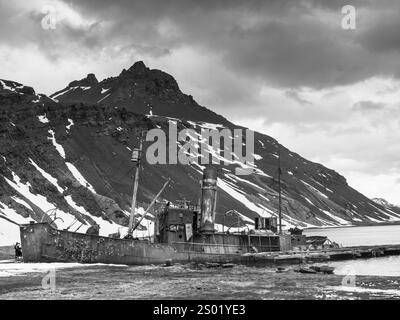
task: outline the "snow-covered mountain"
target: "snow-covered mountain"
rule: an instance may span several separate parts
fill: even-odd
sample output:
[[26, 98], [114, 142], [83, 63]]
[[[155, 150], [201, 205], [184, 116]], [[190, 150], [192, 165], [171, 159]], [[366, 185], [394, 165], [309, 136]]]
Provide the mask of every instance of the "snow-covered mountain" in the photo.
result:
[[[192, 97], [181, 92], [174, 78], [164, 72], [147, 68], [141, 61], [117, 76], [99, 82], [92, 73], [85, 79], [71, 82], [66, 88], [48, 97], [35, 93], [34, 89], [12, 81], [0, 80], [0, 245], [18, 240], [18, 227], [1, 217], [5, 217], [19, 223], [25, 223], [31, 221], [53, 221], [60, 228], [83, 232], [95, 222], [101, 225], [101, 234], [106, 235], [119, 231], [126, 232], [131, 197], [133, 164], [130, 160], [132, 149], [137, 143], [139, 132], [143, 129], [161, 128], [168, 133], [168, 125], [174, 121], [180, 130], [186, 128], [195, 130], [196, 134], [190, 138], [197, 141], [201, 128], [240, 128], [214, 112], [197, 104]], [[308, 160], [280, 145], [274, 138], [255, 132], [255, 152], [254, 174], [247, 176], [235, 175], [238, 164], [234, 162], [219, 168], [219, 189], [217, 211], [217, 223], [224, 223], [229, 226], [237, 222], [237, 217], [223, 216], [229, 209], [240, 211], [240, 220], [244, 223], [250, 223], [258, 215], [265, 216], [276, 215], [278, 205], [277, 160], [278, 148], [281, 152], [283, 216], [285, 227], [297, 226], [301, 227], [318, 226], [359, 225], [400, 220], [400, 211], [369, 199], [349, 186], [345, 178], [333, 170]], [[174, 203], [183, 198], [197, 203], [200, 193], [201, 165], [152, 165], [144, 161], [138, 197], [140, 214], [169, 177], [173, 180], [161, 197]], [[139, 235], [147, 235], [152, 227], [152, 215], [143, 220]], [[217, 157], [222, 156], [211, 148], [207, 152]]]
[[182, 93], [175, 79], [170, 75], [162, 71], [148, 68], [142, 61], [138, 61], [126, 71], [125, 69], [116, 77], [111, 77], [99, 82], [94, 74], [90, 74], [85, 78], [81, 80], [73, 81], [65, 88], [51, 95], [51, 97], [57, 101], [64, 103], [85, 103], [106, 105], [115, 105], [121, 108], [125, 108], [129, 111], [141, 114], [148, 114], [151, 106], [153, 114], [163, 116], [167, 116], [196, 121], [202, 121], [214, 123], [229, 124], [228, 120], [206, 108], [199, 105], [194, 101], [192, 96], [188, 95]]
[[387, 211], [393, 214], [400, 214], [400, 206], [390, 203], [386, 200], [382, 198], [373, 198], [372, 200], [377, 204], [386, 209], [386, 211]]

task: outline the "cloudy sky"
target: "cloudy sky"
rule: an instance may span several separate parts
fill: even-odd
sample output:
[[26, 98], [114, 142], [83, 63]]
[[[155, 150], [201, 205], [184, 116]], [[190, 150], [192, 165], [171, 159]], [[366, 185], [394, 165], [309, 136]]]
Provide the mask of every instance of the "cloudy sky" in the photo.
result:
[[[272, 136], [294, 151], [311, 160], [322, 163], [346, 176], [349, 184], [370, 197], [383, 197], [396, 204], [400, 204], [400, 138], [400, 1], [396, 0], [258, 0], [243, 1], [229, 0], [198, 1], [184, 0], [143, 1], [121, 0], [106, 1], [102, 0], [71, 1], [51, 0], [0, 0], [0, 78], [14, 80], [32, 86], [39, 92], [50, 94], [64, 87], [73, 80], [82, 78], [93, 71], [99, 79], [119, 74], [122, 69], [130, 67], [136, 60], [143, 60], [149, 67], [163, 70], [175, 76], [183, 92], [193, 95], [198, 102], [236, 122]], [[352, 5], [356, 10], [355, 30], [343, 29], [343, 5]], [[50, 28], [54, 21], [55, 29]]]

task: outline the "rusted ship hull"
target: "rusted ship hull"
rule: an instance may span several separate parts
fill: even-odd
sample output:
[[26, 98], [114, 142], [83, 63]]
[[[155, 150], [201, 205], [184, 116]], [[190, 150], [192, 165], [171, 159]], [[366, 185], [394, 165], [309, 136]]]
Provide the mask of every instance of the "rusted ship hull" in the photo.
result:
[[226, 253], [199, 252], [187, 250], [187, 246], [149, 243], [149, 241], [143, 241], [128, 239], [118, 239], [78, 233], [55, 229], [46, 223], [36, 223], [34, 224], [24, 225], [20, 228], [23, 257], [24, 262], [69, 262], [92, 263], [120, 264], [133, 265], [163, 264], [169, 261], [176, 263], [186, 263], [195, 262], [204, 263], [208, 262], [213, 263], [232, 263], [253, 264], [273, 262], [265, 257], [262, 259], [244, 254], [238, 254]]
[[[258, 264], [274, 263], [276, 259], [271, 253], [292, 250], [291, 235], [278, 234], [266, 228], [266, 222], [252, 232], [240, 233], [219, 232], [215, 230], [217, 183], [217, 170], [209, 165], [204, 171], [201, 182], [202, 190], [201, 205], [197, 207], [186, 203], [179, 206], [171, 206], [169, 202], [156, 213], [154, 236], [151, 240], [117, 239], [88, 234], [84, 234], [55, 229], [49, 223], [35, 223], [20, 226], [23, 257], [25, 262], [59, 261], [68, 262], [123, 264], [134, 265], [161, 264], [171, 261], [175, 263], [185, 263], [196, 262]], [[131, 236], [146, 214], [145, 212], [135, 225], [134, 213], [130, 217], [128, 232]], [[147, 210], [152, 207], [157, 199], [169, 182], [167, 182], [149, 206]], [[135, 200], [137, 188], [135, 186], [132, 207], [135, 208]], [[261, 257], [251, 253], [262, 253]], [[97, 226], [92, 226], [94, 231]]]
[[[136, 265], [164, 264], [168, 261], [175, 263], [232, 263], [262, 266], [271, 266], [281, 264], [295, 264], [319, 262], [331, 260], [344, 260], [362, 258], [370, 258], [380, 256], [400, 255], [400, 245], [352, 247], [328, 250], [298, 253], [292, 252], [287, 254], [281, 251], [252, 253], [233, 253], [233, 246], [219, 246], [203, 244], [203, 248], [190, 247], [189, 243], [182, 245], [155, 244], [151, 242], [126, 239], [118, 239], [58, 230], [45, 223], [37, 223], [21, 226], [21, 242], [24, 262], [68, 262]], [[215, 249], [221, 251], [216, 253]], [[198, 252], [200, 248], [203, 252]]]

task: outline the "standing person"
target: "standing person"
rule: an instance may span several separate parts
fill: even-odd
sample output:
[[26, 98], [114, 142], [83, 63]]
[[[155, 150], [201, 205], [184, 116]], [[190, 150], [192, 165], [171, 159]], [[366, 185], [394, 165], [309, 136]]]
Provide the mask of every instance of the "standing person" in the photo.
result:
[[16, 261], [20, 261], [22, 258], [22, 249], [20, 245], [21, 244], [17, 242], [14, 247], [15, 251], [15, 257]]

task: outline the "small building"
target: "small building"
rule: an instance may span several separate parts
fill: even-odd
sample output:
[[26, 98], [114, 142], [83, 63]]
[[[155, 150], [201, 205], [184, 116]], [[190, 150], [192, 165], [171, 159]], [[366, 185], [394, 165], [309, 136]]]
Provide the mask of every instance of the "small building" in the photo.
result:
[[306, 244], [308, 249], [315, 250], [337, 248], [339, 247], [337, 243], [333, 242], [330, 240], [325, 236], [309, 236], [307, 237], [306, 238]]

